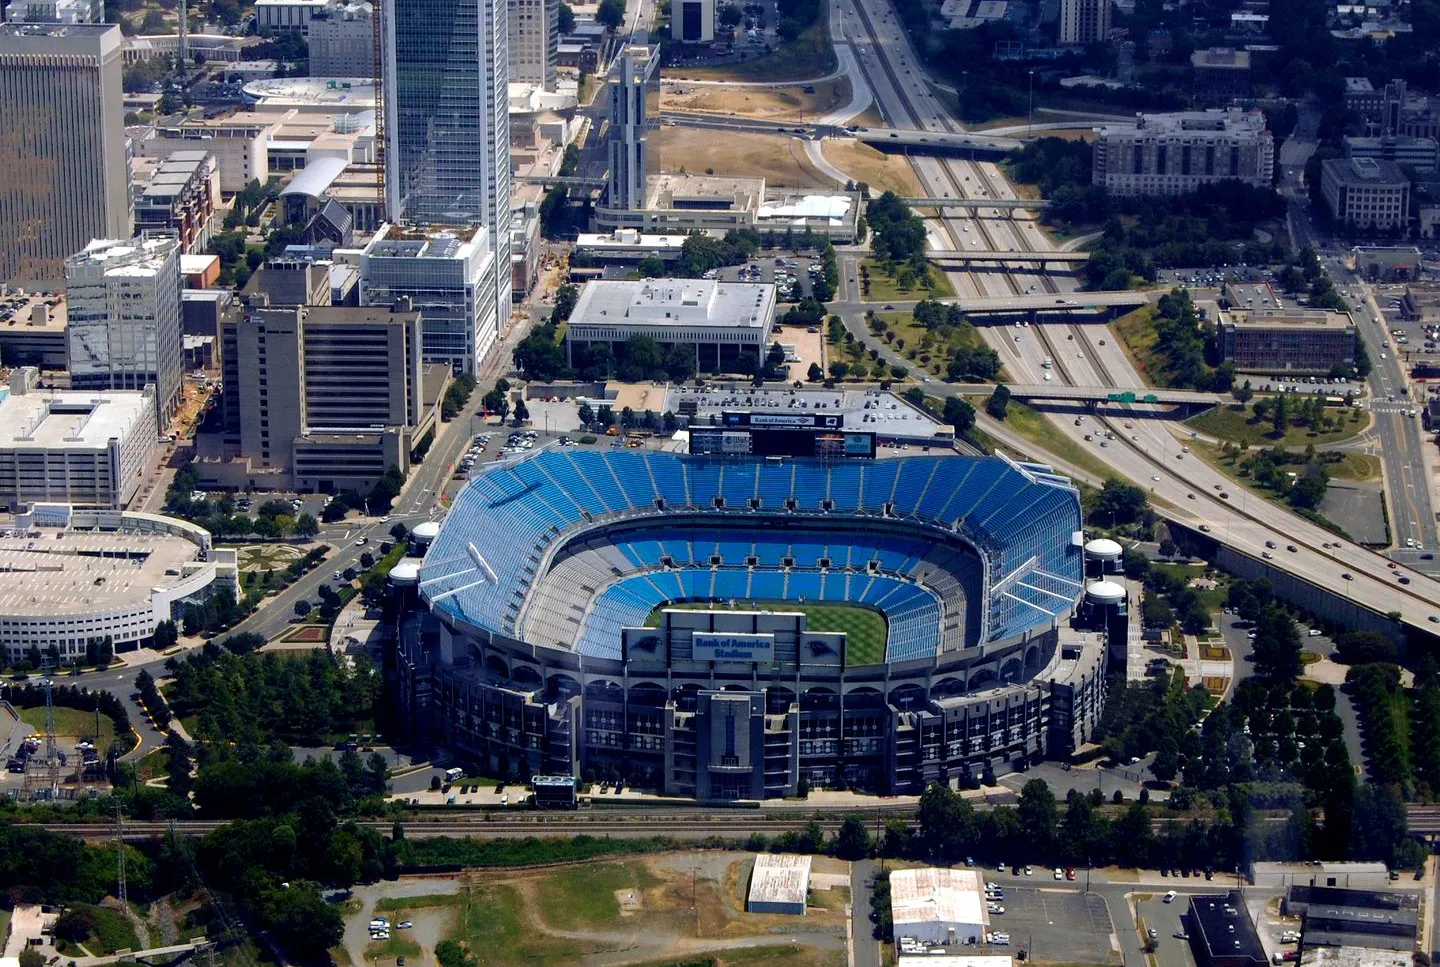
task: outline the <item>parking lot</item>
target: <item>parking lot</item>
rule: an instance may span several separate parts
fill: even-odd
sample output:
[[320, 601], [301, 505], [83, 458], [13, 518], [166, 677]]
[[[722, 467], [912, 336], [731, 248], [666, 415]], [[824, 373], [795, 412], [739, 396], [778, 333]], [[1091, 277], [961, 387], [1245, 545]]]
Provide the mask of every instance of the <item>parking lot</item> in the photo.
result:
[[[991, 915], [991, 932], [1006, 932], [1011, 936], [1010, 951], [1026, 950], [1029, 960], [1061, 961], [1067, 963], [1110, 964], [1116, 962], [1118, 954], [1112, 948], [1110, 936], [1114, 929], [1104, 899], [1098, 895], [1075, 892], [1073, 882], [1066, 882], [1063, 889], [1046, 889], [1038, 885], [1053, 877], [1051, 869], [1035, 867], [1033, 877], [1015, 876], [1010, 872], [998, 873], [993, 867], [983, 873], [985, 880], [1003, 888], [1004, 896], [999, 902], [1006, 913]], [[1083, 880], [1084, 870], [1076, 873]]]
[[812, 279], [808, 269], [810, 265], [820, 266], [820, 258], [803, 255], [755, 258], [745, 265], [724, 267], [716, 271], [719, 281], [733, 282], [737, 281], [758, 282], [777, 285], [777, 300], [782, 301], [798, 301], [813, 294]]
[[1142, 894], [1146, 899], [1137, 899], [1135, 905], [1142, 931], [1154, 931], [1155, 956], [1158, 963], [1180, 967], [1186, 967], [1195, 963], [1181, 919], [1188, 909], [1188, 897], [1182, 893], [1169, 903], [1164, 902], [1165, 893]]

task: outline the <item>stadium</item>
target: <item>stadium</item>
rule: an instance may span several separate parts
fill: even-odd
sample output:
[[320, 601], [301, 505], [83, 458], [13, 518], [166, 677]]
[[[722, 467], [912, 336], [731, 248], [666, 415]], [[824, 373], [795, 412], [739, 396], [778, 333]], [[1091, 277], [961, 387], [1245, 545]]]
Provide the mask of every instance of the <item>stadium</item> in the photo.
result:
[[552, 449], [484, 467], [462, 491], [442, 526], [415, 535], [425, 546], [423, 563], [397, 566], [391, 577], [403, 608], [394, 667], [404, 723], [418, 741], [442, 746], [496, 775], [564, 774], [615, 780], [702, 800], [779, 798], [808, 786], [914, 793], [930, 781], [964, 780], [1012, 770], [1085, 741], [1101, 713], [1104, 643], [1069, 631], [1068, 618], [1084, 590], [1080, 504], [1075, 487], [1046, 467], [996, 457], [919, 456], [888, 459], [691, 456], [636, 450]]

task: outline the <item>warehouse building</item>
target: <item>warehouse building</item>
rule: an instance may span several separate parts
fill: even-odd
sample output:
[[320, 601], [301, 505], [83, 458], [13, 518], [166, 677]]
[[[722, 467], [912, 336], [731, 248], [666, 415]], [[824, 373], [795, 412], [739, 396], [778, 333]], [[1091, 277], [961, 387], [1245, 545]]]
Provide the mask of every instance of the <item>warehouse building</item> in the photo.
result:
[[922, 868], [896, 871], [890, 874], [892, 916], [895, 938], [908, 938], [927, 944], [972, 944], [981, 942], [987, 931], [989, 920], [980, 874], [968, 869]]
[[636, 335], [650, 336], [665, 350], [678, 345], [694, 351], [698, 370], [714, 372], [740, 372], [748, 353], [757, 361], [764, 359], [774, 328], [776, 295], [774, 285], [683, 279], [653, 279], [629, 281], [592, 281], [584, 287], [568, 323], [566, 343], [568, 365], [584, 359], [580, 352], [596, 345], [606, 345], [618, 358], [627, 340]]
[[762, 853], [755, 856], [747, 902], [747, 912], [804, 915], [811, 871], [811, 856], [796, 854], [774, 854]]
[[1237, 890], [1223, 894], [1191, 896], [1188, 914], [1190, 944], [1198, 967], [1263, 967], [1268, 961], [1254, 923], [1245, 905], [1243, 894]]

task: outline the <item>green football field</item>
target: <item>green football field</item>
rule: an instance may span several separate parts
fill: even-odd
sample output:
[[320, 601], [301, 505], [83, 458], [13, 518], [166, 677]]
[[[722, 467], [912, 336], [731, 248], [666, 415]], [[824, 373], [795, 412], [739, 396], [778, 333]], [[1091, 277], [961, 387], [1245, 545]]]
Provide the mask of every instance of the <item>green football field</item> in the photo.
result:
[[821, 632], [843, 632], [847, 634], [846, 664], [851, 666], [881, 663], [884, 659], [887, 636], [887, 622], [881, 611], [856, 605], [806, 604], [787, 601], [737, 601], [734, 610], [707, 602], [688, 602], [662, 605], [653, 610], [644, 623], [649, 627], [658, 627], [664, 608], [678, 608], [692, 610], [784, 611], [804, 613], [807, 617], [807, 629]]

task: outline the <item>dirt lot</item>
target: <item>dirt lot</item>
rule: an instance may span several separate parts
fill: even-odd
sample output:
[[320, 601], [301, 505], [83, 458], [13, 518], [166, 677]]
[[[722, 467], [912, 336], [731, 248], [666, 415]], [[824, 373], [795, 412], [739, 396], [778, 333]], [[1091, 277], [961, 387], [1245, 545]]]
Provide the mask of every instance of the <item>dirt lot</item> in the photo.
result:
[[[403, 880], [359, 888], [348, 905], [344, 952], [354, 967], [394, 967], [397, 956], [407, 956], [407, 967], [435, 964], [433, 949], [442, 940], [456, 938], [482, 967], [528, 963], [614, 967], [679, 959], [700, 954], [717, 956], [722, 965], [762, 963], [784, 967], [840, 967], [847, 962], [845, 936], [848, 863], [816, 857], [807, 916], [752, 915], [743, 911], [752, 855], [708, 852], [671, 854], [534, 871], [485, 871], [466, 878]], [[370, 943], [366, 924], [379, 911], [393, 921], [413, 920], [413, 928], [393, 931], [390, 943]]]
[[661, 102], [662, 110], [715, 113], [751, 117], [801, 120], [825, 115], [848, 103], [851, 95], [851, 83], [846, 77], [812, 84], [815, 93], [805, 93], [803, 86], [766, 88], [705, 85], [667, 87], [662, 92]]
[[919, 182], [909, 159], [903, 155], [886, 153], [858, 141], [837, 140], [823, 142], [821, 149], [827, 161], [856, 180], [865, 182], [872, 188], [881, 192], [888, 190], [894, 191], [904, 197], [920, 197], [926, 194]]
[[802, 188], [833, 188], [833, 182], [813, 167], [807, 158], [799, 140], [781, 136], [670, 127], [663, 127], [657, 137], [663, 170], [673, 172], [684, 170], [693, 174], [702, 174], [709, 170], [719, 176], [744, 177], [764, 177], [768, 185]]

